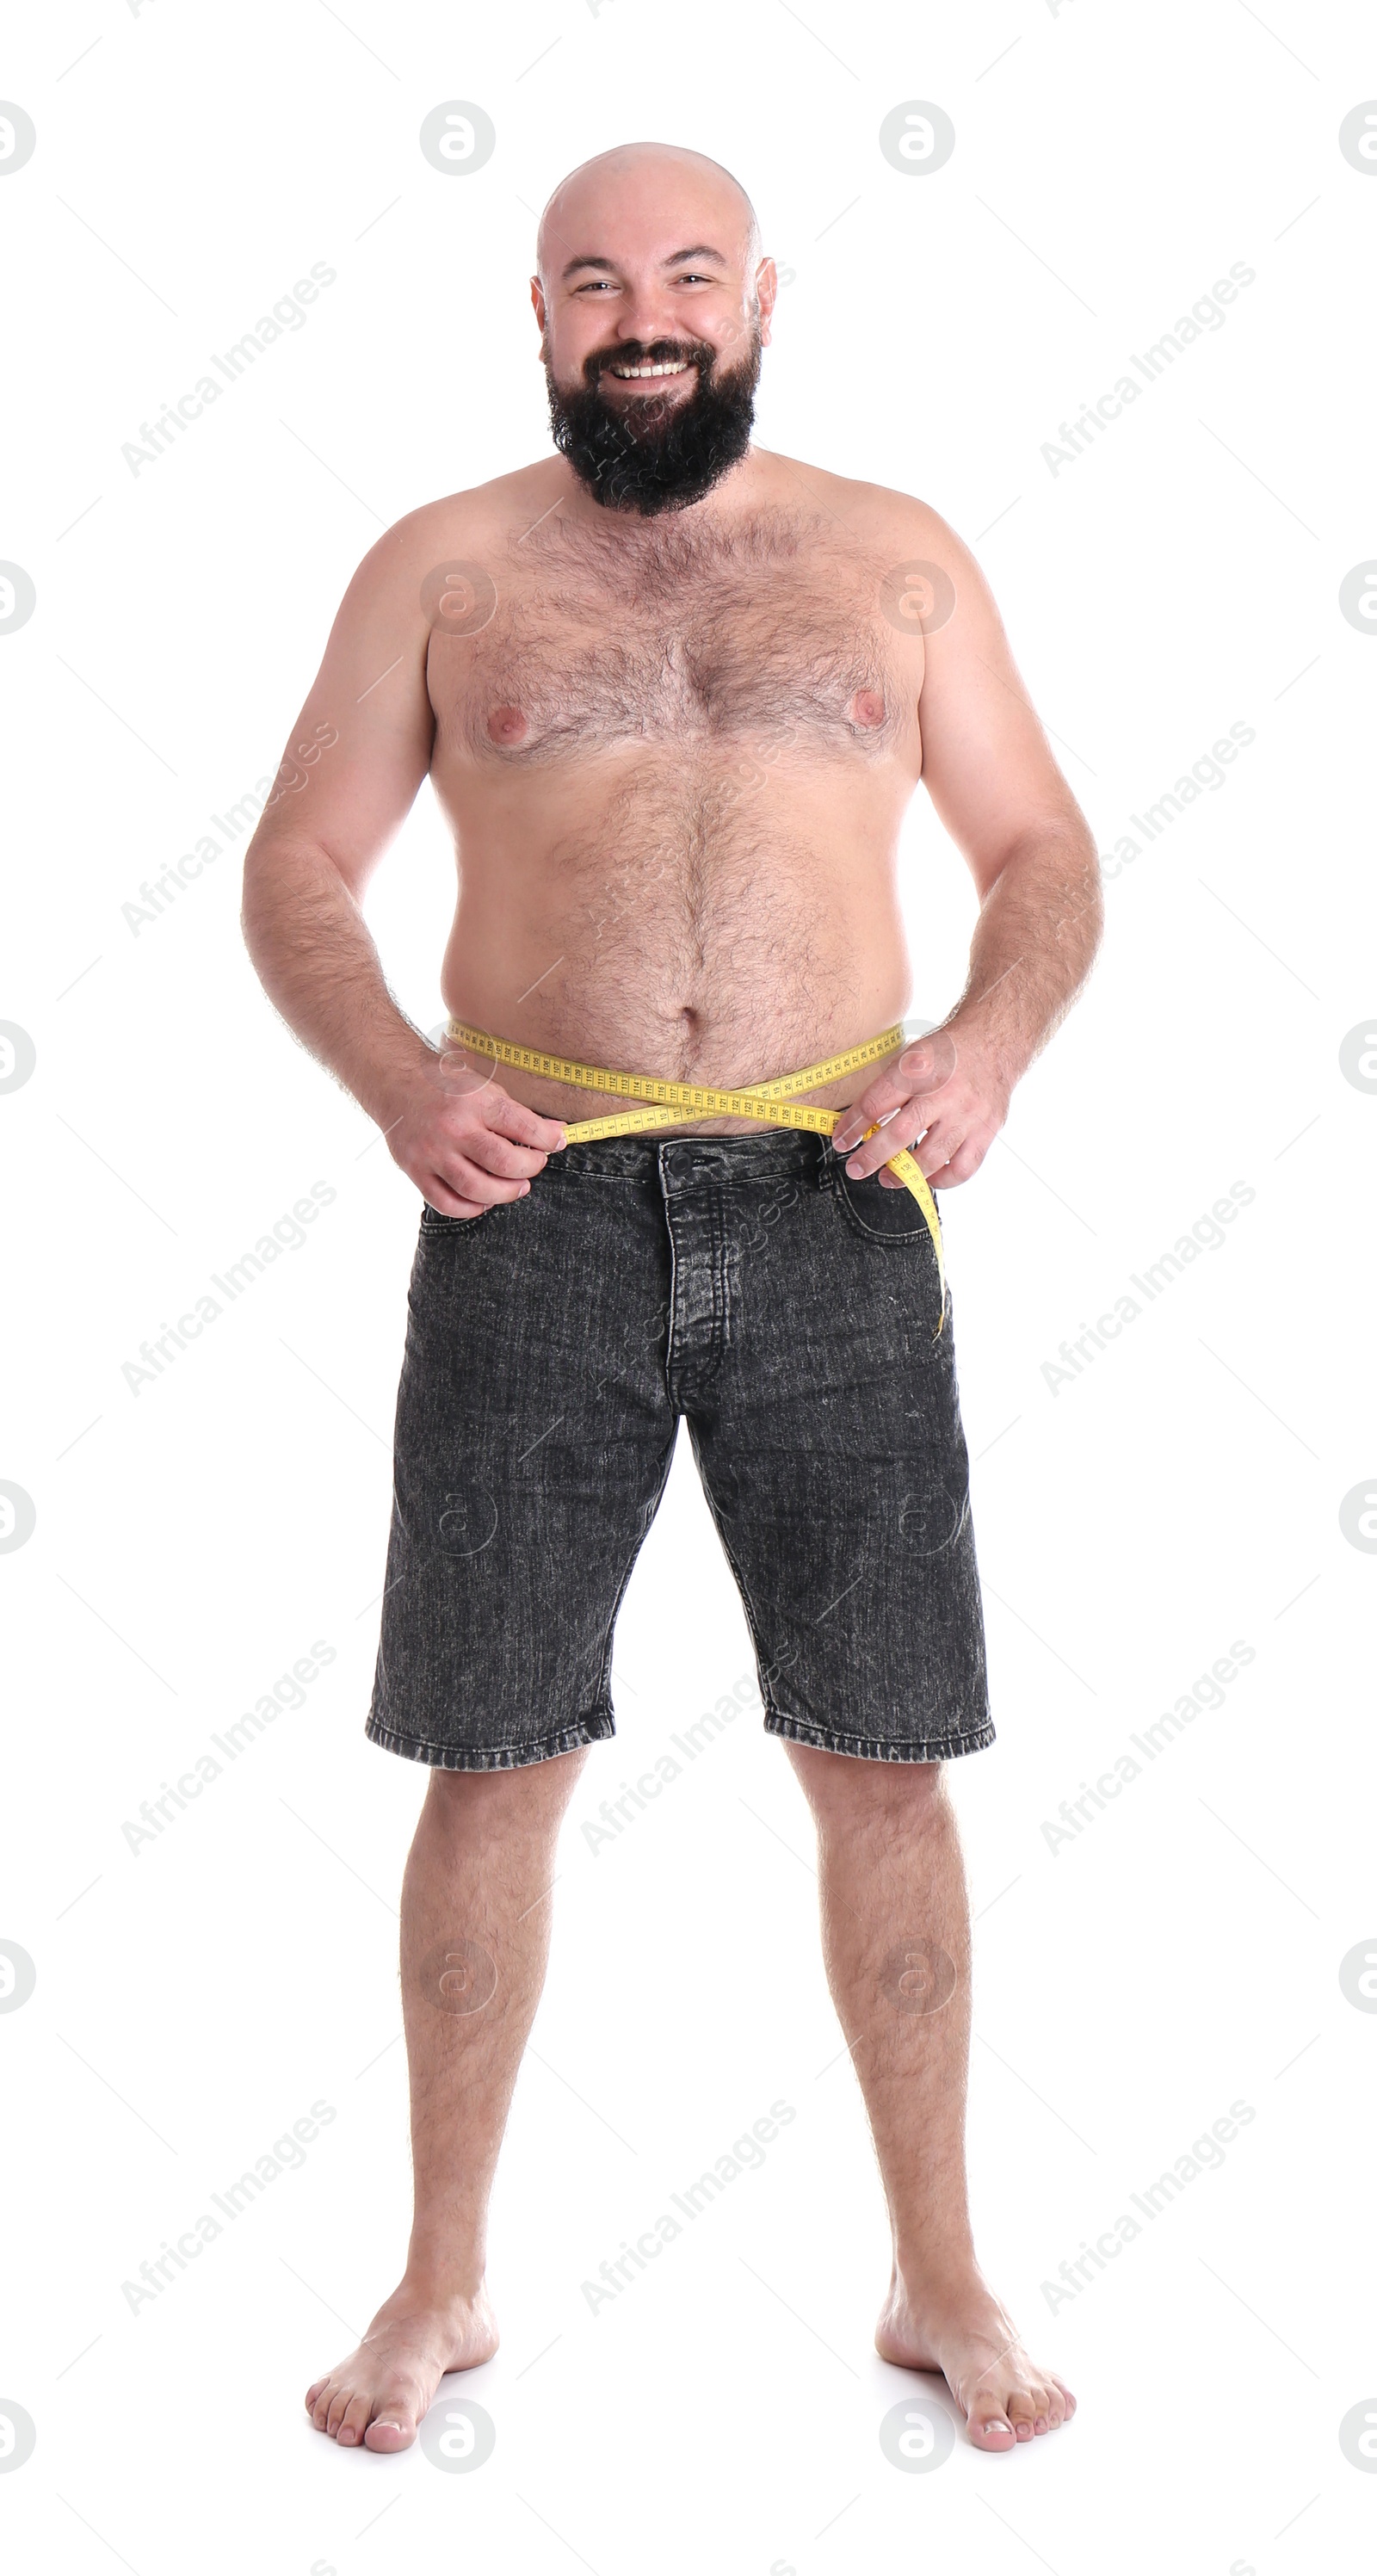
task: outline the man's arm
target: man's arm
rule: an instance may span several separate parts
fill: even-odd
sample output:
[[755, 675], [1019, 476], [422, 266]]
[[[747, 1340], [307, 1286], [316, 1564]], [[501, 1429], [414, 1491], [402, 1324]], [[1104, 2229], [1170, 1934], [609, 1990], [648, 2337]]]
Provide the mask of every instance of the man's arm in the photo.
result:
[[319, 673], [302, 711], [246, 858], [242, 923], [247, 948], [266, 991], [288, 1025], [382, 1128], [394, 1158], [439, 1212], [464, 1217], [520, 1194], [564, 1136], [560, 1123], [538, 1117], [487, 1076], [443, 1065], [392, 998], [360, 906], [368, 882], [404, 820], [430, 767], [434, 722], [425, 679], [429, 624], [420, 599], [420, 584], [434, 557], [424, 511], [390, 529], [359, 566], [335, 620]]
[[913, 1046], [864, 1092], [833, 1137], [844, 1153], [868, 1124], [896, 1113], [847, 1163], [859, 1177], [879, 1169], [900, 1144], [910, 1146], [926, 1176], [942, 1188], [970, 1179], [1005, 1121], [1013, 1088], [1070, 1007], [1093, 962], [1103, 926], [1100, 872], [1094, 841], [1028, 699], [987, 584], [968, 549], [935, 514], [929, 514], [914, 555], [943, 565], [956, 589], [950, 619], [924, 638], [925, 668], [918, 706], [924, 749], [923, 777], [939, 818], [968, 861], [981, 901], [965, 991], [941, 1027]]

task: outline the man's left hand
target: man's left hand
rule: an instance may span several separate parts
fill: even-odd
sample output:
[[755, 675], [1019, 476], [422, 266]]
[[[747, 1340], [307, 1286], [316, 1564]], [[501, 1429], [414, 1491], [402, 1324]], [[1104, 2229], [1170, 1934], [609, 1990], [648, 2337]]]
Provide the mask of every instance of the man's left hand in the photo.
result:
[[[900, 1147], [909, 1147], [928, 1181], [938, 1188], [958, 1185], [974, 1175], [1006, 1120], [1012, 1087], [980, 1045], [955, 1023], [914, 1043], [852, 1103], [833, 1134], [834, 1149], [845, 1157], [847, 1177], [863, 1178], [879, 1170], [882, 1187], [902, 1188], [902, 1180], [882, 1167]], [[876, 1120], [886, 1121], [873, 1135], [857, 1142]]]

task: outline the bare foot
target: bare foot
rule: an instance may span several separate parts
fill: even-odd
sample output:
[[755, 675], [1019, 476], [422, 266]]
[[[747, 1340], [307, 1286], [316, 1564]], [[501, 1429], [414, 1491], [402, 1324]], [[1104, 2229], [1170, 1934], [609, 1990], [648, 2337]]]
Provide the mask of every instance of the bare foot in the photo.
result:
[[1076, 2411], [1076, 2399], [1059, 2378], [1032, 2362], [1018, 2338], [1013, 2323], [988, 2288], [976, 2265], [966, 2271], [910, 2291], [897, 2270], [875, 2334], [876, 2347], [884, 2358], [905, 2368], [940, 2371], [963, 2412], [972, 2444], [988, 2451], [1004, 2451], [1061, 2425]]
[[444, 2373], [483, 2363], [496, 2350], [499, 2334], [483, 2289], [472, 2298], [443, 2298], [406, 2279], [378, 2312], [355, 2353], [307, 2389], [305, 2404], [315, 2427], [346, 2447], [361, 2444], [375, 2451], [398, 2451], [411, 2445]]

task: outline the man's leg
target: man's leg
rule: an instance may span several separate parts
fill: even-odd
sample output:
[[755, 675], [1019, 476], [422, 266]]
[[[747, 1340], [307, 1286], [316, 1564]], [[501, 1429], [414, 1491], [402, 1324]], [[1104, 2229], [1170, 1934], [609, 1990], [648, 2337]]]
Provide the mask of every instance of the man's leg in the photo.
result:
[[480, 2364], [495, 2351], [498, 2335], [484, 2286], [486, 2209], [518, 2067], [541, 1992], [549, 1946], [550, 1894], [560, 1822], [587, 1753], [586, 1748], [513, 1769], [433, 1772], [404, 1875], [401, 1921], [401, 1979], [410, 2077], [414, 2215], [405, 2275], [350, 2357], [306, 2392], [314, 2426], [342, 2442], [390, 2452], [408, 2446], [444, 2372]]
[[877, 2349], [890, 2362], [944, 2373], [978, 2447], [1000, 2451], [1062, 2424], [1077, 2403], [1060, 2379], [1031, 2361], [975, 2260], [967, 2200], [964, 2122], [971, 2015], [970, 1927], [958, 1830], [939, 1764], [859, 1759], [792, 1743], [786, 1747], [817, 1822], [823, 1948], [829, 1983], [864, 2096], [890, 2211], [894, 2248], [892, 2281], [876, 2333]]

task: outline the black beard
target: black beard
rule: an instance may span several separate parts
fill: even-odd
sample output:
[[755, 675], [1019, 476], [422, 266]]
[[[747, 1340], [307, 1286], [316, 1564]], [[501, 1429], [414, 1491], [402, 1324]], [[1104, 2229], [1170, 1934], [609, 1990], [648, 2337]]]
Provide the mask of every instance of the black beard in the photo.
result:
[[[570, 392], [559, 387], [545, 362], [553, 441], [599, 505], [648, 517], [684, 508], [702, 498], [748, 451], [761, 358], [759, 331], [754, 329], [747, 358], [733, 371], [717, 367], [718, 353], [707, 343], [631, 345], [589, 356], [582, 386]], [[630, 364], [685, 360], [697, 367], [698, 381], [693, 393], [678, 402], [650, 398], [617, 408], [603, 394], [598, 380], [610, 354]]]

